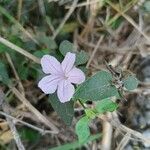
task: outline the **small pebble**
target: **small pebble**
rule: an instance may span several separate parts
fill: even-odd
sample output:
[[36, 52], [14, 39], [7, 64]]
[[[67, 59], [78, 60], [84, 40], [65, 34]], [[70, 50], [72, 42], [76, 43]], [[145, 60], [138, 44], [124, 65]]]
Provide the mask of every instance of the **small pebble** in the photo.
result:
[[[144, 137], [147, 137], [145, 138], [150, 139], [150, 129], [146, 130], [142, 133]], [[143, 144], [146, 148], [150, 148], [150, 141], [149, 143], [147, 142], [143, 142]]]
[[150, 111], [146, 111], [145, 114], [145, 118], [148, 126], [149, 124], [150, 126]]

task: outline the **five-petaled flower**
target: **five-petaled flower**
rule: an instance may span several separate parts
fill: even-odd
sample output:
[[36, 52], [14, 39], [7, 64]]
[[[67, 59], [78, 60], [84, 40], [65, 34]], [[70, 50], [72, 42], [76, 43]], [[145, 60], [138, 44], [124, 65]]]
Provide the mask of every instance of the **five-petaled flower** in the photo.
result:
[[60, 101], [61, 102], [63, 103], [68, 101], [72, 98], [75, 91], [74, 85], [72, 84], [80, 84], [85, 81], [85, 76], [83, 72], [79, 69], [75, 67], [75, 63], [76, 55], [73, 53], [68, 52], [65, 57], [61, 64], [55, 57], [48, 55], [44, 55], [41, 60], [41, 63], [42, 69], [45, 74], [50, 74], [41, 79], [38, 85], [39, 88], [46, 94], [51, 94], [55, 92], [57, 89], [57, 95]]

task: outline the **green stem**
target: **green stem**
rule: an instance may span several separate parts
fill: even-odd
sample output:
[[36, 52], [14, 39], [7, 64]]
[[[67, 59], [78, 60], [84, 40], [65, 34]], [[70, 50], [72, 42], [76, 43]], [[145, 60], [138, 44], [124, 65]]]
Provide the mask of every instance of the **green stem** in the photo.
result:
[[80, 101], [82, 100], [78, 100], [80, 104], [81, 104], [84, 109], [86, 109], [85, 105]]

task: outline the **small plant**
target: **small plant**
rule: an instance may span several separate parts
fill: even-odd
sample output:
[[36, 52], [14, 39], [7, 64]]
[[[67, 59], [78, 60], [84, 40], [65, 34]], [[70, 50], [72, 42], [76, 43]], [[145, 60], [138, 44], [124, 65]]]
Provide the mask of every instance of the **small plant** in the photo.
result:
[[[48, 55], [44, 55], [41, 60], [42, 69], [45, 74], [50, 74], [41, 80], [38, 85], [44, 93], [49, 94], [49, 101], [55, 110], [57, 112], [67, 125], [71, 125], [72, 120], [74, 115], [74, 103], [78, 101], [83, 106], [85, 114], [79, 120], [76, 125], [76, 131], [80, 143], [83, 143], [87, 141], [90, 135], [89, 123], [96, 117], [107, 112], [112, 112], [118, 109], [118, 105], [116, 102], [117, 99], [123, 99], [124, 92], [133, 90], [138, 86], [138, 81], [135, 76], [130, 73], [126, 73], [121, 71], [116, 71], [113, 67], [106, 64], [108, 71], [101, 70], [94, 75], [89, 77], [85, 80], [85, 75], [83, 72], [85, 69], [85, 65], [88, 59], [88, 55], [83, 51], [75, 53], [73, 44], [68, 41], [63, 41], [60, 45], [59, 49], [61, 54], [64, 56], [64, 60], [60, 63], [52, 56]], [[87, 101], [95, 101], [95, 108], [86, 108], [84, 104]], [[57, 95], [56, 91], [57, 89]]]

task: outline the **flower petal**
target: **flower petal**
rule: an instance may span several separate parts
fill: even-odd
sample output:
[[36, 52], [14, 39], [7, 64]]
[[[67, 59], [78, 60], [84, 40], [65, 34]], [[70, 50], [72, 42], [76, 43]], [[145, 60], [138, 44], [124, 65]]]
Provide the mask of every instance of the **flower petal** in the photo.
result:
[[69, 81], [72, 83], [76, 84], [80, 84], [85, 81], [85, 75], [82, 70], [78, 69], [79, 68], [74, 67], [67, 75]]
[[68, 52], [65, 57], [64, 60], [63, 59], [61, 66], [62, 64], [62, 68], [65, 73], [67, 73], [73, 68], [75, 61], [76, 55], [73, 53]]
[[41, 64], [43, 72], [47, 74], [51, 73], [52, 74], [61, 74], [62, 73], [62, 69], [60, 63], [61, 62], [57, 62], [59, 61], [54, 57], [49, 55], [44, 55], [41, 60]]
[[51, 94], [55, 92], [57, 88], [58, 83], [61, 79], [61, 77], [59, 76], [50, 75], [48, 76], [47, 76], [43, 78], [39, 81], [38, 86], [45, 94]]
[[66, 80], [61, 80], [63, 81], [59, 82], [58, 86], [57, 95], [61, 103], [66, 103], [64, 102], [70, 101], [70, 100], [72, 97], [75, 91], [74, 87], [71, 83]]

